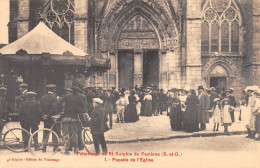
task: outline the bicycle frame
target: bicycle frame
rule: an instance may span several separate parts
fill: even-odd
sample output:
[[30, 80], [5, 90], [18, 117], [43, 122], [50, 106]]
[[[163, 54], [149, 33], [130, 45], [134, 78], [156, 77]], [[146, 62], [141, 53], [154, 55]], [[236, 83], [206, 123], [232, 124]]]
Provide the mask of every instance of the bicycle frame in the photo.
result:
[[[79, 129], [75, 131], [76, 130], [72, 130], [75, 132], [70, 136], [69, 137], [68, 141], [70, 141], [70, 139], [74, 136], [79, 136], [77, 135], [78, 131], [79, 131], [85, 128], [86, 128], [88, 127], [84, 127], [81, 120], [79, 116], [81, 114], [76, 115], [78, 116], [78, 121], [79, 121], [81, 125], [81, 129], [80, 127]], [[62, 130], [62, 126], [63, 126], [62, 122], [63, 121], [59, 122], [54, 119], [53, 120], [54, 122], [50, 129], [51, 131], [57, 133], [53, 130], [57, 123], [58, 125], [60, 122], [61, 126], [61, 137], [58, 138], [62, 138], [60, 139], [64, 140], [64, 136]], [[49, 138], [49, 135], [48, 136], [47, 134], [46, 138]], [[64, 145], [62, 144], [58, 145], [60, 146]], [[50, 134], [52, 132], [48, 133]], [[45, 141], [47, 140], [42, 140]]]
[[[9, 131], [13, 134], [17, 139], [18, 137], [11, 131], [10, 131], [11, 129], [7, 126], [8, 122], [4, 122], [2, 130], [1, 129], [2, 134], [1, 135], [1, 141], [3, 141], [3, 138], [5, 134]], [[3, 130], [5, 128], [7, 128], [7, 131], [4, 133], [2, 132]]]

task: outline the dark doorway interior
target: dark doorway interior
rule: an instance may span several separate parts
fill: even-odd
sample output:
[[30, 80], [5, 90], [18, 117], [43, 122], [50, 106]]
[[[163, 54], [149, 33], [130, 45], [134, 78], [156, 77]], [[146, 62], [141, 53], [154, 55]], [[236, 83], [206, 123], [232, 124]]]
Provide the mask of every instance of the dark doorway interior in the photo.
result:
[[210, 87], [215, 87], [217, 89], [223, 89], [223, 87], [226, 91], [227, 87], [227, 77], [211, 77], [210, 80]]
[[134, 83], [134, 76], [133, 78], [134, 70], [134, 58], [133, 51], [129, 50], [122, 50], [118, 51], [118, 71], [119, 75], [118, 76], [119, 84], [119, 88], [129, 88], [133, 87]]
[[153, 85], [158, 87], [159, 83], [159, 57], [158, 50], [146, 50], [144, 51], [143, 60], [143, 85], [146, 86], [151, 86], [153, 83]]

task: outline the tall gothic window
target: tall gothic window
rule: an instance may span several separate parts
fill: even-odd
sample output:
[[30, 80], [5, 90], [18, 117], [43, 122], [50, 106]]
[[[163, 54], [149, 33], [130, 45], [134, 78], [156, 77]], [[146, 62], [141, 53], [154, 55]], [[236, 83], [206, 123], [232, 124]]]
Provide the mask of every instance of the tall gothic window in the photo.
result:
[[74, 0], [49, 0], [49, 1], [46, 5], [43, 13], [44, 15], [44, 21], [54, 32], [65, 40], [74, 45]]
[[203, 11], [202, 19], [201, 34], [202, 38], [201, 39], [201, 48], [202, 52], [219, 52], [228, 53], [235, 52], [233, 53], [239, 52], [239, 25], [241, 25], [241, 17], [237, 6], [234, 0], [207, 0], [204, 6]]

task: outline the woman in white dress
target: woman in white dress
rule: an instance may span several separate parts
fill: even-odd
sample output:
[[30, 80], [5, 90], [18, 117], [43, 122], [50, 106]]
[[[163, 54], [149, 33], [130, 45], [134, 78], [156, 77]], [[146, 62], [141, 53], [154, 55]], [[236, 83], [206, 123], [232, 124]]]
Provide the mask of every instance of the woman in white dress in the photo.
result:
[[222, 108], [221, 112], [222, 116], [221, 114], [222, 118], [222, 122], [224, 126], [224, 132], [227, 133], [228, 133], [228, 127], [232, 122], [230, 114], [230, 111], [234, 109], [234, 107], [229, 105], [229, 100], [226, 98], [221, 101]]
[[213, 120], [214, 126], [213, 131], [218, 131], [219, 127], [219, 125], [221, 122], [221, 113], [220, 100], [219, 98], [215, 98], [214, 100], [213, 113]]

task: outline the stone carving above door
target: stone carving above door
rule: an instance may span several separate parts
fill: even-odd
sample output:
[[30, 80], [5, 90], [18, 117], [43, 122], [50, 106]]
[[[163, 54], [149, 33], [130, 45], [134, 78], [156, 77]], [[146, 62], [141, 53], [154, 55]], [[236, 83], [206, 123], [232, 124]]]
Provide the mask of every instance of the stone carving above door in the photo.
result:
[[120, 35], [120, 37], [118, 43], [118, 49], [158, 49], [159, 47], [159, 43], [157, 37], [157, 35], [149, 21], [139, 15], [136, 15], [136, 16], [129, 20], [127, 24], [124, 27]]

